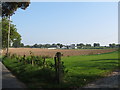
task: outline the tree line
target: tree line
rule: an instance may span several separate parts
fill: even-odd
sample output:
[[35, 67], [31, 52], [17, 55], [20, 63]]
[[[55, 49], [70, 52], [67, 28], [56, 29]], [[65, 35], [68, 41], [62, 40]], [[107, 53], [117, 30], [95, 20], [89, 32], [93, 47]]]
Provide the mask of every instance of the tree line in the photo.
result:
[[[92, 49], [97, 48], [95, 49], [99, 48], [97, 49], [108, 48], [116, 48], [120, 47], [120, 44], [117, 44], [113, 43], [108, 45], [110, 46], [100, 46], [100, 44], [98, 43], [93, 43], [93, 45], [89, 44], [82, 44], [84, 43], [76, 44], [66, 45], [58, 43], [57, 44], [53, 43], [54, 44], [40, 44], [28, 45], [24, 45], [23, 42], [21, 47], [30, 48], [59, 48], [63, 49], [61, 48], [66, 47], [66, 49], [69, 49], [70, 46], [73, 46], [72, 50], [73, 48], [74, 50], [76, 46], [78, 48], [76, 49], [80, 49], [84, 48], [82, 49], [92, 48], [90, 49], [94, 48]], [[14, 47], [13, 45], [12, 47]]]

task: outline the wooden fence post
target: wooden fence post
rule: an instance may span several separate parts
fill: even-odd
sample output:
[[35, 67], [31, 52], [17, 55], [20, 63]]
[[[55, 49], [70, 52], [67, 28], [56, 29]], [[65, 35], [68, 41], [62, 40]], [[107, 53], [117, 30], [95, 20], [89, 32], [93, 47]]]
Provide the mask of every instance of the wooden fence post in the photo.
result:
[[26, 56], [24, 54], [23, 59], [23, 63], [26, 64], [25, 58]]
[[44, 69], [46, 60], [45, 59], [47, 58], [43, 57], [43, 67]]
[[33, 61], [34, 57], [33, 55], [32, 58], [32, 66], [34, 66], [34, 59]]
[[57, 82], [59, 85], [62, 81], [62, 77], [61, 66], [61, 58], [62, 54], [59, 52], [57, 52], [54, 58], [55, 62], [55, 69]]
[[54, 59], [55, 63], [55, 76], [56, 74], [55, 78], [58, 84], [58, 74], [57, 61], [57, 57], [55, 55]]

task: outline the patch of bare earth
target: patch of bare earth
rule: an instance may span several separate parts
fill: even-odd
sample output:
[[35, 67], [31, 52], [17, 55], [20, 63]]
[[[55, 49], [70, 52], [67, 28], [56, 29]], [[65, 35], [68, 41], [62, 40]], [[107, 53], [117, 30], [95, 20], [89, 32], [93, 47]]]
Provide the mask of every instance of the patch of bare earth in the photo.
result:
[[[77, 50], [72, 49], [74, 50], [64, 49], [56, 49], [52, 50], [48, 49], [32, 48], [10, 48], [9, 51], [11, 54], [15, 54], [14, 53], [18, 55], [30, 55], [30, 51], [33, 52], [34, 55], [39, 56], [37, 55], [46, 56], [54, 57], [54, 56], [56, 52], [60, 52], [64, 55], [62, 56], [72, 56], [83, 55], [87, 55], [98, 54], [110, 52], [117, 50], [115, 49], [85, 49], [87, 50], [83, 49]], [[3, 53], [4, 54], [7, 52], [4, 50]]]

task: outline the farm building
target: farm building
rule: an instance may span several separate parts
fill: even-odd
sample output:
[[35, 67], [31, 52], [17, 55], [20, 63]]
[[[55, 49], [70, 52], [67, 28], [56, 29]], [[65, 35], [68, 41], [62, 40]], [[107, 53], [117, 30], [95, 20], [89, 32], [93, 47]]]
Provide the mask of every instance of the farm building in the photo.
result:
[[55, 47], [50, 47], [52, 48], [47, 48], [50, 49], [58, 49]]

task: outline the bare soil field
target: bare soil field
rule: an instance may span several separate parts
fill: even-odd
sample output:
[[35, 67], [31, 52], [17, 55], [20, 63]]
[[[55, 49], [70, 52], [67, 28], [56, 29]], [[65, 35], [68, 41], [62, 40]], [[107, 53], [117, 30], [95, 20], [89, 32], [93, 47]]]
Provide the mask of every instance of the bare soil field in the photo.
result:
[[[9, 51], [11, 54], [24, 55], [25, 55], [29, 56], [30, 54], [30, 50], [33, 54], [34, 55], [39, 56], [37, 55], [42, 56], [47, 56], [54, 57], [56, 53], [56, 52], [60, 52], [64, 55], [62, 56], [71, 56], [86, 55], [99, 54], [104, 53], [116, 51], [118, 49], [75, 49], [77, 50], [71, 49], [72, 50], [68, 49], [52, 49], [54, 50], [47, 49], [33, 48], [10, 48]], [[3, 54], [7, 53], [5, 52], [7, 51], [3, 50]]]

